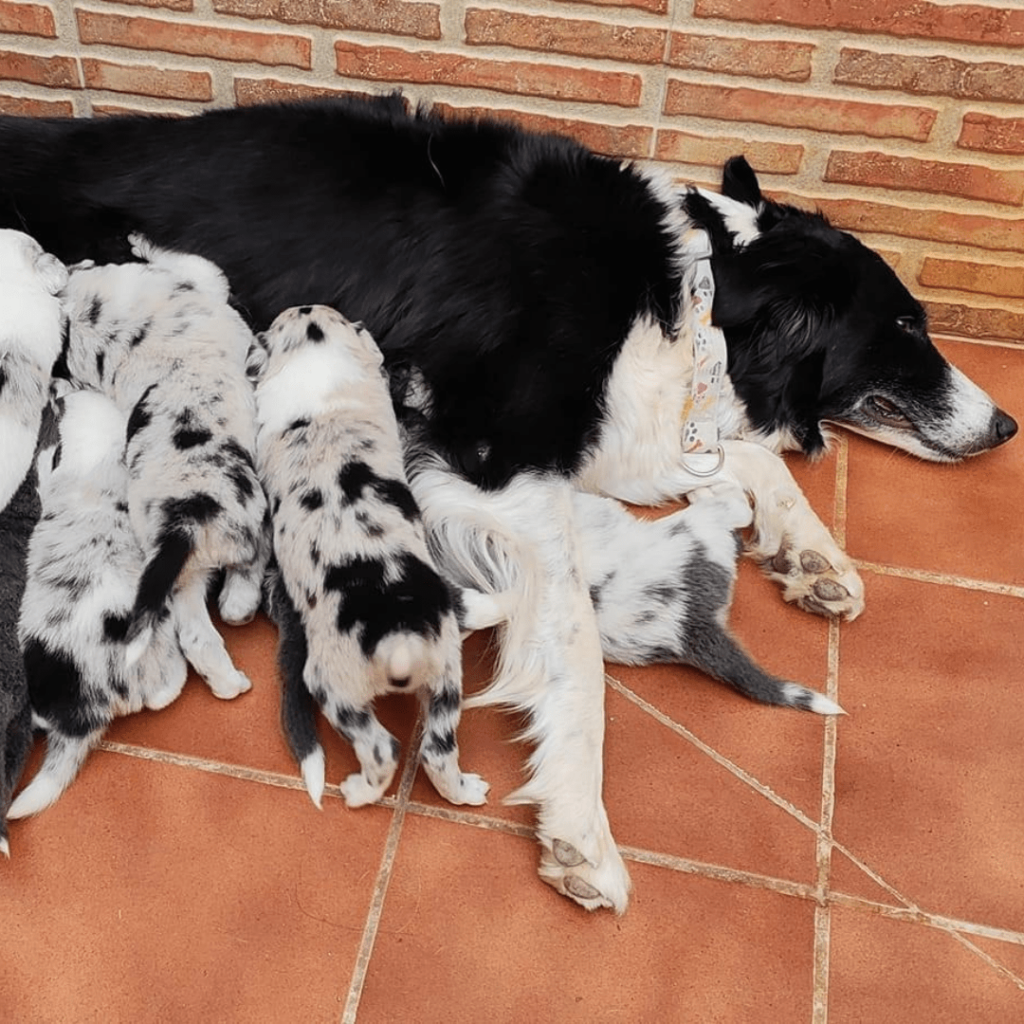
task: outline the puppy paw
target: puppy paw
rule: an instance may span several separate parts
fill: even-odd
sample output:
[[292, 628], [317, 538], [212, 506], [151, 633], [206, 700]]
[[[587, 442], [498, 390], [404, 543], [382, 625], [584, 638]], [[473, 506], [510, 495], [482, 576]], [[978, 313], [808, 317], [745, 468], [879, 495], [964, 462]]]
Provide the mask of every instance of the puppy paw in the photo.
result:
[[486, 803], [486, 799], [490, 786], [482, 777], [474, 773], [458, 773], [453, 786], [446, 777], [442, 780], [427, 771], [435, 787], [442, 797], [449, 802], [456, 805], [482, 805]]
[[222, 620], [228, 625], [237, 626], [244, 625], [252, 621], [259, 607], [261, 599], [261, 590], [258, 584], [236, 572], [229, 570], [218, 599], [218, 609]]
[[225, 674], [216, 678], [210, 678], [206, 680], [212, 693], [217, 697], [224, 700], [234, 699], [252, 688], [252, 683], [244, 674], [236, 670], [232, 675]]
[[128, 235], [128, 242], [130, 246], [132, 254], [137, 258], [149, 262], [156, 247], [142, 234], [138, 232], [134, 232]]
[[566, 840], [555, 838], [548, 843], [543, 837], [539, 874], [541, 879], [565, 896], [589, 910], [606, 907], [621, 915], [626, 908], [631, 885], [629, 874], [614, 843], [604, 844], [604, 850], [592, 861], [585, 857], [578, 847]]
[[348, 807], [353, 808], [361, 807], [375, 802], [383, 796], [388, 784], [389, 779], [380, 784], [371, 783], [360, 771], [348, 776], [340, 786], [340, 791]]
[[762, 567], [771, 578], [782, 587], [784, 599], [811, 613], [851, 621], [860, 615], [864, 607], [864, 587], [859, 575], [849, 558], [837, 549], [828, 556], [813, 548], [798, 549], [787, 540], [775, 555], [761, 562]]

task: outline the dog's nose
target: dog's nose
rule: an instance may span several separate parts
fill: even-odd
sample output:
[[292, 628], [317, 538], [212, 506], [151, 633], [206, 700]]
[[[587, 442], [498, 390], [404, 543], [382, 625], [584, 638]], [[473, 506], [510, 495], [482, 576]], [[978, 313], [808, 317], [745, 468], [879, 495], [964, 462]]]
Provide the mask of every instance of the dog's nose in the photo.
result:
[[1018, 431], [1018, 425], [1015, 419], [1001, 410], [997, 409], [992, 417], [991, 430], [994, 439], [993, 446], [998, 446], [1008, 441], [1015, 436]]
[[389, 682], [392, 687], [403, 689], [408, 687], [410, 681], [409, 677], [389, 677]]

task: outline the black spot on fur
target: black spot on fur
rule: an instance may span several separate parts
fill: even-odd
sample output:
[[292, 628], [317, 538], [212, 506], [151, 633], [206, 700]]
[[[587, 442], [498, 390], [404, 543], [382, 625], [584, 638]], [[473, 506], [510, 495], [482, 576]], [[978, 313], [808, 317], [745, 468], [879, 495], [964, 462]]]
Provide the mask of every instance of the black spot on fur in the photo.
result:
[[102, 312], [102, 301], [98, 295], [93, 298], [87, 313], [87, 318], [88, 322], [91, 326], [95, 326]]
[[208, 443], [213, 436], [210, 430], [197, 421], [197, 418], [193, 410], [186, 408], [179, 413], [175, 422], [176, 429], [172, 436], [172, 441], [177, 450], [182, 451]]
[[461, 698], [458, 690], [450, 687], [445, 687], [431, 695], [429, 706], [429, 712], [430, 716], [450, 715], [459, 709]]
[[312, 306], [303, 306], [299, 308], [299, 314], [305, 316], [309, 315], [312, 311]]
[[96, 370], [98, 378], [101, 380], [103, 379], [105, 363], [105, 353], [102, 349], [96, 352], [95, 360]]
[[175, 294], [190, 292], [195, 290], [195, 285], [189, 281], [180, 281], [175, 286], [172, 293]]
[[324, 584], [327, 589], [338, 591], [340, 596], [336, 627], [343, 632], [356, 630], [364, 656], [371, 657], [382, 638], [392, 633], [409, 632], [436, 638], [440, 634], [441, 618], [452, 610], [449, 588], [432, 567], [410, 553], [403, 553], [390, 566], [382, 560], [357, 557], [347, 562], [330, 566], [325, 573]]
[[130, 337], [128, 343], [130, 348], [135, 348], [145, 340], [152, 326], [152, 321], [148, 320], [138, 328]]
[[51, 461], [51, 468], [56, 469], [60, 464], [62, 457], [62, 442], [58, 442], [54, 449]]
[[299, 501], [302, 507], [308, 511], [314, 511], [322, 507], [324, 500], [322, 492], [318, 489], [314, 488], [304, 492], [300, 497]]
[[273, 500], [272, 509], [272, 515], [275, 516], [279, 513], [281, 506], [281, 499], [280, 495], [276, 495]]
[[298, 418], [289, 424], [283, 433], [287, 433], [293, 431], [302, 429], [308, 427], [312, 421], [308, 418]]
[[162, 510], [167, 528], [188, 524], [202, 525], [213, 519], [222, 509], [221, 504], [211, 495], [204, 492], [198, 492], [188, 497], [164, 500]]
[[346, 501], [351, 504], [360, 500], [366, 488], [370, 487], [381, 501], [398, 509], [406, 520], [413, 522], [419, 520], [419, 509], [408, 486], [402, 481], [378, 476], [367, 463], [357, 460], [346, 464], [338, 473], [338, 483]]
[[335, 716], [338, 726], [349, 739], [348, 732], [364, 730], [368, 727], [370, 720], [370, 712], [365, 709], [360, 709], [344, 704], [338, 704], [335, 710]]
[[103, 624], [104, 639], [108, 642], [115, 643], [121, 643], [125, 641], [132, 618], [130, 614], [108, 613], [104, 615]]
[[235, 438], [228, 438], [223, 444], [221, 451], [227, 465], [226, 474], [233, 484], [237, 496], [240, 503], [244, 504], [256, 494], [256, 477], [254, 463], [251, 455]]
[[321, 552], [315, 543], [312, 543], [310, 547], [310, 558], [314, 566], [319, 566], [321, 558]]
[[91, 714], [79, 669], [66, 653], [49, 648], [36, 638], [29, 638], [25, 644], [23, 656], [32, 708], [41, 716], [55, 724], [67, 736], [80, 737], [87, 735], [104, 723]]
[[307, 326], [306, 334], [309, 341], [316, 343], [322, 342], [325, 336], [323, 330], [315, 321], [311, 321]]
[[120, 513], [125, 514], [129, 513], [129, 507], [127, 503], [123, 501], [118, 501], [115, 505], [116, 510]]
[[441, 733], [432, 732], [429, 737], [426, 747], [427, 752], [432, 754], [443, 755], [449, 754], [456, 749], [456, 740], [453, 730], [449, 729]]
[[145, 429], [152, 422], [152, 414], [147, 405], [147, 398], [157, 385], [153, 384], [148, 387], [133, 408], [129, 417], [126, 428], [126, 443], [130, 443], [135, 435], [141, 430]]

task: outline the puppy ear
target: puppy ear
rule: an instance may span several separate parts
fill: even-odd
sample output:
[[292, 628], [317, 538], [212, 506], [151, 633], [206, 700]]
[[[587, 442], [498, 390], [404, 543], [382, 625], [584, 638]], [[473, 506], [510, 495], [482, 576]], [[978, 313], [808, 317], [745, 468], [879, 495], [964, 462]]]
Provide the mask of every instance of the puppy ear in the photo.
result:
[[721, 192], [727, 197], [757, 209], [762, 201], [762, 193], [755, 173], [745, 158], [741, 155], [730, 158], [724, 165]]
[[35, 270], [47, 291], [52, 295], [56, 295], [66, 286], [68, 278], [68, 272], [63, 263], [51, 254], [44, 251], [37, 256], [35, 263]]
[[266, 345], [265, 333], [260, 333], [254, 337], [247, 354], [245, 368], [247, 378], [254, 383], [258, 382], [266, 368], [269, 360], [269, 355]]

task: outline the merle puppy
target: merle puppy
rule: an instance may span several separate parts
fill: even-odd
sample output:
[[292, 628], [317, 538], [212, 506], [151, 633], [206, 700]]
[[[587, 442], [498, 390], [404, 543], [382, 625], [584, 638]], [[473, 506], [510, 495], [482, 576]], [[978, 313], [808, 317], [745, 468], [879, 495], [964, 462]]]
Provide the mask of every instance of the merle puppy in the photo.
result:
[[274, 552], [279, 575], [271, 591], [271, 609], [280, 626], [284, 730], [313, 800], [319, 807], [324, 786], [324, 756], [315, 732], [310, 695], [337, 730], [353, 744], [362, 769], [341, 783], [347, 805], [359, 807], [382, 797], [397, 768], [398, 742], [379, 722], [372, 711], [373, 698], [386, 692], [418, 692], [425, 711], [422, 763], [437, 791], [455, 804], [483, 804], [488, 786], [479, 776], [460, 771], [456, 735], [462, 699], [459, 612], [470, 629], [493, 624], [500, 617], [496, 601], [471, 591], [453, 592], [432, 565], [417, 507], [406, 482], [401, 445], [379, 350], [368, 331], [327, 306], [304, 306], [283, 311], [263, 336], [251, 362], [257, 379], [258, 468], [271, 502]]
[[28, 550], [28, 577], [20, 617], [19, 638], [24, 655], [33, 723], [47, 732], [47, 750], [40, 770], [12, 802], [8, 815], [12, 820], [34, 814], [51, 805], [75, 778], [87, 755], [114, 718], [147, 708], [161, 709], [177, 697], [186, 682], [187, 666], [177, 644], [174, 626], [167, 613], [157, 622], [150, 642], [135, 664], [126, 665], [126, 638], [145, 557], [130, 523], [128, 507], [128, 472], [124, 462], [125, 417], [108, 398], [92, 390], [71, 391], [58, 401], [60, 443], [41, 452], [38, 464], [42, 516], [33, 533]]
[[269, 553], [266, 501], [254, 470], [255, 404], [244, 366], [253, 336], [227, 303], [228, 285], [218, 268], [202, 258], [159, 250], [136, 236], [135, 253], [147, 262], [77, 267], [70, 276], [65, 302], [70, 327], [66, 361], [72, 379], [106, 392], [128, 416], [126, 453], [129, 475], [128, 502], [132, 523], [147, 555], [147, 567], [140, 581], [128, 634], [128, 660], [139, 657], [173, 597], [180, 642], [187, 658], [218, 697], [228, 699], [248, 690], [252, 684], [233, 665], [205, 607], [208, 579], [221, 568], [228, 572], [218, 600], [222, 619], [233, 624], [250, 620], [259, 605], [264, 567]]

